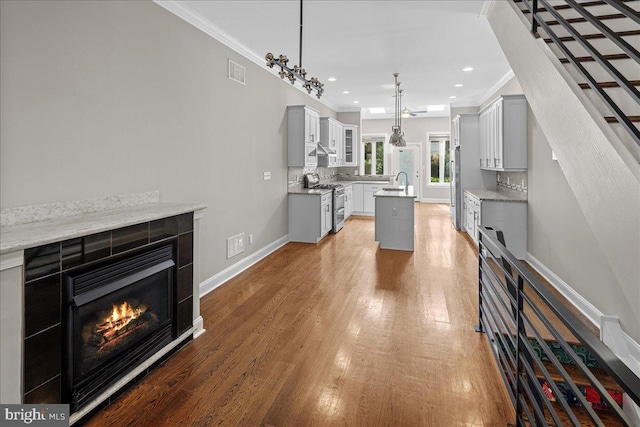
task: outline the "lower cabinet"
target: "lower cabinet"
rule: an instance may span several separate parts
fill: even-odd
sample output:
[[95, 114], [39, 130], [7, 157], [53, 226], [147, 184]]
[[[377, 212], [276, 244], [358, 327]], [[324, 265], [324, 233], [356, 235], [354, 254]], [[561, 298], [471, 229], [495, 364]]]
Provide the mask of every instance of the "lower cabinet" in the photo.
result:
[[332, 194], [330, 190], [327, 194], [288, 194], [289, 231], [289, 241], [298, 242], [317, 243], [332, 230], [333, 212]]
[[345, 188], [345, 220], [349, 218], [351, 215], [353, 211], [353, 186], [348, 184]]
[[[379, 191], [388, 184], [380, 183], [364, 183], [362, 184], [353, 184], [354, 190], [354, 201], [353, 214], [360, 215], [371, 216], [375, 216], [375, 201], [374, 194]], [[361, 199], [362, 204], [359, 203]], [[358, 185], [361, 189], [357, 188]]]
[[504, 235], [507, 250], [513, 254], [517, 259], [525, 259], [527, 251], [527, 203], [521, 202], [482, 200], [465, 192], [464, 203], [464, 224], [465, 230], [477, 244], [479, 237], [479, 229], [480, 225], [501, 230]]
[[363, 211], [363, 184], [353, 184], [352, 186], [353, 190], [353, 194], [352, 213], [358, 213]]

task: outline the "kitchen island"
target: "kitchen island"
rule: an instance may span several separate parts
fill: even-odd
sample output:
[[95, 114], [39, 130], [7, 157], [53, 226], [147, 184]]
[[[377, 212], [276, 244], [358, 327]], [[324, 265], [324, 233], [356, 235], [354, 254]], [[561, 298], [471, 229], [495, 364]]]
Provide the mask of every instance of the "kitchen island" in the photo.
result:
[[380, 249], [386, 249], [412, 251], [414, 250], [414, 207], [416, 196], [414, 192], [413, 186], [409, 186], [405, 191], [405, 187], [387, 187], [375, 193], [375, 240], [380, 242]]

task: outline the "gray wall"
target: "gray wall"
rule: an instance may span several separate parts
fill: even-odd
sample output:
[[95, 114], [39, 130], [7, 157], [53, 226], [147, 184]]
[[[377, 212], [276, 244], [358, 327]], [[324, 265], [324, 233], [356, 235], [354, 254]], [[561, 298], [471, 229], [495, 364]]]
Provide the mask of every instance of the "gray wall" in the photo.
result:
[[[450, 190], [448, 186], [444, 187], [435, 187], [426, 185], [424, 180], [426, 167], [424, 161], [427, 137], [427, 133], [434, 133], [439, 132], [450, 133], [450, 125], [448, 117], [428, 117], [424, 118], [418, 118], [402, 119], [402, 130], [404, 133], [404, 138], [407, 143], [417, 143], [422, 146], [421, 173], [423, 179], [422, 200], [434, 200], [438, 201], [450, 199]], [[362, 120], [362, 134], [384, 134], [391, 135], [394, 119], [370, 119], [368, 120]]]
[[[162, 201], [204, 202], [209, 206], [202, 221], [202, 279], [208, 278], [241, 259], [241, 255], [226, 261], [226, 238], [239, 232], [254, 233], [256, 240], [243, 255], [250, 254], [287, 234], [287, 193], [286, 105], [308, 104], [325, 116], [335, 116], [335, 112], [244, 58], [152, 2], [74, 1], [1, 2], [0, 113], [0, 191], [2, 208], [158, 190]], [[248, 68], [246, 87], [227, 79], [227, 57]], [[272, 180], [262, 181], [263, 171], [272, 171]]]
[[[601, 247], [597, 242], [581, 208], [557, 161], [552, 161], [550, 145], [532, 110], [528, 107], [528, 201], [527, 248], [528, 252], [601, 312], [606, 315], [619, 316], [624, 331], [637, 342], [640, 342], [640, 330], [632, 325], [640, 325], [640, 312], [637, 301], [626, 296], [633, 295], [632, 287], [637, 287], [638, 283], [620, 284], [611, 270]], [[523, 93], [515, 76], [495, 93], [489, 97], [483, 106], [499, 95]]]

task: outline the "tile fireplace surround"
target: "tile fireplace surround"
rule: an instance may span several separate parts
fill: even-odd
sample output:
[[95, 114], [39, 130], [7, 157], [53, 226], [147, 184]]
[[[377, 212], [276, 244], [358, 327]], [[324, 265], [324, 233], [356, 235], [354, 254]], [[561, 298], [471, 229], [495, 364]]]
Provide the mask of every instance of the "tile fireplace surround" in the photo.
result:
[[[70, 419], [71, 424], [79, 420], [103, 403], [132, 380], [191, 337], [195, 338], [204, 332], [199, 299], [199, 228], [205, 205], [192, 203], [159, 203], [159, 191], [129, 195], [97, 198], [86, 200], [16, 208], [5, 208], [0, 211], [0, 340], [0, 404], [24, 403], [26, 391], [25, 378], [32, 378], [24, 373], [26, 344], [25, 315], [30, 325], [35, 324], [25, 308], [29, 299], [24, 292], [30, 286], [29, 279], [25, 274], [25, 253], [29, 254], [34, 248], [48, 246], [65, 248], [66, 242], [91, 240], [91, 236], [109, 236], [107, 254], [101, 249], [104, 258], [123, 250], [116, 239], [123, 234], [120, 230], [143, 229], [148, 223], [147, 242], [125, 242], [126, 248], [154, 244], [154, 227], [175, 217], [175, 224], [184, 224], [184, 219], [193, 217], [192, 230], [174, 232], [176, 238], [192, 234], [192, 264], [188, 266], [193, 269], [192, 302], [186, 299], [187, 309], [191, 309], [193, 322], [180, 330], [179, 336], [132, 370], [72, 415]], [[36, 316], [38, 323], [43, 323], [43, 335], [60, 328], [60, 321], [53, 321], [54, 326], [44, 326], [46, 314]], [[65, 268], [64, 254], [60, 261], [54, 261], [61, 273]], [[48, 292], [40, 296], [57, 301], [58, 296]], [[60, 381], [59, 375], [50, 380], [58, 385]], [[59, 346], [59, 337], [54, 339]]]

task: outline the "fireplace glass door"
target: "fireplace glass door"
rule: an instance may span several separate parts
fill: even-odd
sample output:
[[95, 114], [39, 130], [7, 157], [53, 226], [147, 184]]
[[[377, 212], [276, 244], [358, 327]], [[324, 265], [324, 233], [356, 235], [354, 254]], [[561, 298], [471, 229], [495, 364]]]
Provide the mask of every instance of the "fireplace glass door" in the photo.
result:
[[164, 270], [77, 308], [74, 336], [74, 347], [79, 350], [75, 352], [74, 375], [78, 378], [84, 377], [105, 362], [118, 359], [122, 353], [136, 346], [136, 344], [170, 323], [168, 289], [163, 284], [170, 283], [171, 270]]
[[80, 408], [89, 398], [124, 376], [173, 339], [176, 325], [174, 313], [175, 253], [173, 243], [127, 257], [121, 257], [116, 261], [101, 267], [67, 274], [65, 281], [65, 298], [68, 315], [65, 322], [65, 339], [67, 351], [63, 363], [67, 387], [65, 392], [74, 410]]

